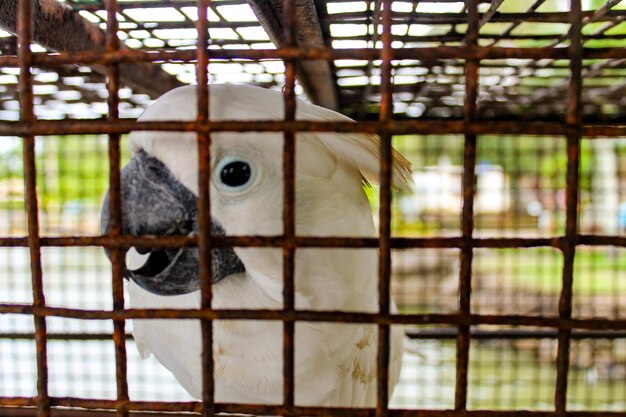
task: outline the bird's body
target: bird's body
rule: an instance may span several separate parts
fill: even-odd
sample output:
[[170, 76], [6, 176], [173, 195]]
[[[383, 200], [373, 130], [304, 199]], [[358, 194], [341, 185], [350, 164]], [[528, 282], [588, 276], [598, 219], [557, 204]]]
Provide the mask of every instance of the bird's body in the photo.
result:
[[[304, 236], [346, 236], [369, 237], [375, 233], [370, 207], [362, 186], [363, 181], [377, 181], [380, 146], [377, 138], [362, 134], [299, 133], [296, 140], [296, 234]], [[283, 140], [281, 133], [223, 133], [212, 133], [211, 163], [212, 171], [211, 214], [217, 228], [227, 235], [280, 235], [282, 231], [282, 162]], [[307, 406], [374, 406], [376, 402], [376, 363], [378, 334], [377, 325], [295, 322], [295, 404]], [[217, 402], [281, 403], [283, 387], [282, 373], [282, 323], [270, 321], [219, 320], [214, 323], [215, 394]], [[339, 249], [304, 248], [295, 250], [295, 309], [310, 310], [376, 312], [378, 308], [377, 280], [378, 262], [376, 249]], [[214, 273], [212, 307], [223, 309], [282, 309], [282, 252], [280, 248], [234, 248], [234, 254], [213, 253], [220, 270]], [[142, 177], [177, 205], [185, 191], [173, 192], [159, 185], [158, 180], [181, 184], [194, 195], [198, 195], [198, 172], [196, 135], [192, 133], [150, 132], [131, 132], [130, 146]], [[142, 356], [152, 354], [171, 371], [191, 395], [200, 398], [202, 393], [201, 330], [198, 320], [159, 320], [134, 320], [134, 336]], [[191, 271], [197, 252], [182, 251], [162, 255], [167, 266], [130, 270], [129, 298], [132, 308], [200, 308], [200, 297], [196, 276], [182, 279], [178, 287], [163, 286], [175, 269]], [[283, 114], [282, 94], [268, 90], [243, 86], [210, 86], [211, 120], [280, 120]], [[146, 112], [140, 120], [193, 120], [195, 116], [195, 87], [178, 88], [159, 99]], [[391, 390], [398, 380], [402, 351], [402, 329], [392, 325], [389, 377]], [[350, 120], [334, 112], [299, 101], [297, 105], [297, 118], [311, 120]], [[164, 227], [160, 218], [141, 220], [125, 219], [125, 232], [132, 234], [159, 234]], [[408, 162], [395, 153], [394, 182], [401, 186], [409, 174]], [[193, 222], [195, 210], [186, 203], [173, 217]], [[129, 206], [142, 192], [131, 186], [126, 194], [125, 213], [138, 210]], [[147, 164], [164, 171], [154, 176], [143, 167]], [[194, 229], [181, 227], [177, 229], [190, 234]]]

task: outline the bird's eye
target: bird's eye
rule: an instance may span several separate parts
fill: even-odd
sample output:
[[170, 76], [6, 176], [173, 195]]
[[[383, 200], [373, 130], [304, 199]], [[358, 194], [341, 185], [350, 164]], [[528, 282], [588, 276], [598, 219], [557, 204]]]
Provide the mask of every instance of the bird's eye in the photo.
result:
[[246, 188], [253, 182], [254, 170], [250, 163], [239, 158], [231, 157], [226, 157], [221, 160], [216, 169], [216, 173], [222, 186], [228, 189], [238, 191]]

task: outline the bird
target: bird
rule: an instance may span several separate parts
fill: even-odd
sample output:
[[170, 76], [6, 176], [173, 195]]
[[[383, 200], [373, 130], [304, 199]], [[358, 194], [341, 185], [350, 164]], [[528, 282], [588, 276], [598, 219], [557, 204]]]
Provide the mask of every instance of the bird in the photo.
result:
[[[297, 132], [295, 142], [295, 231], [298, 236], [330, 236], [371, 237], [376, 235], [372, 212], [364, 188], [380, 180], [380, 137], [363, 133]], [[130, 161], [121, 169], [122, 231], [125, 235], [172, 235], [193, 236], [198, 234], [198, 144], [195, 132], [134, 131], [129, 134]], [[210, 155], [210, 194], [211, 234], [221, 236], [282, 235], [283, 191], [282, 159], [284, 135], [280, 132], [212, 132]], [[337, 323], [296, 321], [294, 349], [294, 403], [298, 406], [372, 407], [376, 404], [378, 325], [371, 323]], [[213, 326], [215, 402], [273, 404], [283, 403], [283, 323], [266, 320], [215, 320]], [[376, 248], [308, 248], [295, 249], [295, 310], [378, 313], [378, 253]], [[200, 309], [199, 253], [197, 247], [169, 248], [129, 247], [125, 255], [124, 275], [130, 308]], [[282, 309], [283, 272], [281, 248], [259, 247], [211, 248], [212, 282], [212, 309]], [[171, 372], [192, 397], [202, 398], [202, 350], [201, 323], [195, 319], [134, 319], [133, 336], [142, 359], [152, 355]], [[209, 120], [283, 120], [284, 100], [281, 92], [248, 85], [209, 84]], [[138, 121], [191, 121], [197, 118], [197, 86], [191, 85], [168, 91], [147, 108]], [[398, 382], [402, 362], [403, 332], [399, 324], [390, 329], [389, 394]], [[351, 121], [347, 116], [297, 98], [296, 120]], [[392, 148], [392, 186], [406, 188], [411, 178], [411, 163]], [[109, 195], [107, 191], [100, 213], [101, 233], [109, 233]], [[397, 311], [392, 299], [392, 312]]]

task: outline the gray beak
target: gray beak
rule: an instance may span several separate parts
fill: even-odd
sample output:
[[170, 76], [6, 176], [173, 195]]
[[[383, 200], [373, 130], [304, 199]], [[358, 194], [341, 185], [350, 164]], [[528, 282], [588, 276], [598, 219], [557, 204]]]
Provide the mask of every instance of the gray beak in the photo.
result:
[[[123, 234], [132, 235], [192, 235], [197, 233], [197, 197], [177, 180], [169, 170], [157, 159], [140, 150], [123, 169], [121, 175]], [[189, 293], [200, 289], [199, 274], [199, 253], [197, 248], [136, 248], [130, 249], [142, 256], [142, 263], [125, 264], [124, 277], [131, 279], [147, 291], [159, 295], [177, 295]], [[245, 272], [245, 267], [232, 248], [215, 248], [211, 250], [212, 262], [212, 282], [216, 283], [233, 274]], [[100, 222], [102, 235], [109, 232], [109, 197], [107, 192], [102, 206]], [[211, 226], [211, 235], [224, 236], [225, 232], [221, 225], [212, 219]]]

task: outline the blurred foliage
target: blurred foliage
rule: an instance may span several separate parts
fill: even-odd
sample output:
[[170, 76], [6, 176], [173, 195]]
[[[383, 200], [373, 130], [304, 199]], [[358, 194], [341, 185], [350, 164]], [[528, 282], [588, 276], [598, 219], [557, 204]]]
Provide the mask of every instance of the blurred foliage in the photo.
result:
[[[508, 136], [482, 135], [478, 141], [478, 164], [500, 165], [513, 178], [519, 178], [523, 176], [534, 176], [542, 183], [537, 185], [545, 187], [564, 187], [567, 161], [567, 155], [565, 151], [565, 139], [554, 137]], [[437, 165], [442, 156], [449, 158], [451, 165], [463, 166], [463, 150], [464, 142], [462, 136], [404, 136], [395, 138], [394, 146], [409, 158], [414, 163], [414, 169]], [[589, 180], [592, 167], [593, 156], [591, 147], [582, 145], [581, 150], [581, 190], [588, 191], [591, 185]], [[622, 143], [615, 146], [626, 149], [626, 145]]]
[[[498, 252], [496, 256], [477, 256], [473, 271], [478, 274], [497, 274], [505, 286], [535, 292], [555, 295], [560, 293], [562, 285], [562, 254], [554, 248], [536, 248], [532, 249], [505, 249], [493, 250], [491, 254]], [[575, 261], [575, 270], [574, 291], [578, 294], [608, 295], [623, 292], [624, 284], [619, 278], [619, 273], [626, 270], [626, 251], [605, 247], [599, 247], [577, 251]]]
[[[39, 203], [42, 210], [70, 208], [99, 205], [108, 186], [108, 140], [106, 136], [50, 136], [36, 138], [36, 149], [37, 179]], [[0, 199], [0, 208], [5, 209], [23, 207], [23, 190], [17, 191], [17, 182], [23, 182], [23, 167], [21, 139], [13, 139], [0, 150], [0, 181], [12, 184], [11, 187], [2, 187], [12, 191]], [[126, 145], [122, 143], [121, 148], [123, 162], [129, 157]]]
[[23, 170], [21, 138], [12, 137], [0, 137], [0, 209], [7, 210], [24, 210]]

